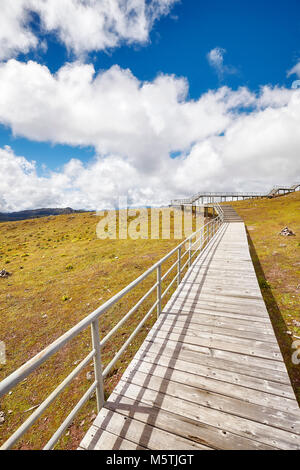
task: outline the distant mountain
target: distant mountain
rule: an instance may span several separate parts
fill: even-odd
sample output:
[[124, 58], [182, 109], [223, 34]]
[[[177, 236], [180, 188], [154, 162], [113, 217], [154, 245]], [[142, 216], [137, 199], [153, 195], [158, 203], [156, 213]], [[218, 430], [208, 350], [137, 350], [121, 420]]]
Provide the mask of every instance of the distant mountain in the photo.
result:
[[29, 219], [33, 218], [44, 217], [53, 215], [70, 214], [72, 213], [87, 212], [83, 210], [74, 210], [69, 207], [66, 208], [44, 208], [32, 210], [27, 210], [15, 212], [7, 213], [0, 213], [0, 222], [11, 221], [15, 221]]

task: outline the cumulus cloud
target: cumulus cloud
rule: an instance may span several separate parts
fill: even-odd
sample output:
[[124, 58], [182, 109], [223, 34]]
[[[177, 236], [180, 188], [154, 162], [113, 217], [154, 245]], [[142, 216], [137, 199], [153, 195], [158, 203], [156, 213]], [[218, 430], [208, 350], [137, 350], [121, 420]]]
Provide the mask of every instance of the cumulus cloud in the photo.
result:
[[[30, 22], [32, 13], [38, 15], [41, 23], [42, 33], [54, 33], [65, 46], [79, 56], [92, 51], [98, 51], [115, 47], [124, 42], [129, 44], [136, 43], [145, 43], [148, 39], [150, 31], [156, 19], [168, 13], [171, 7], [177, 0], [67, 0], [3, 0], [1, 4], [0, 27], [0, 60], [16, 56], [20, 52], [27, 53], [30, 49], [38, 47], [39, 41], [32, 29]], [[39, 46], [44, 47], [46, 42], [41, 41]]]
[[231, 66], [225, 65], [224, 62], [224, 56], [227, 51], [223, 48], [217, 47], [213, 49], [207, 54], [207, 58], [209, 63], [215, 70], [220, 80], [223, 79], [224, 75], [227, 74], [232, 74], [236, 73], [236, 69]]
[[28, 25], [30, 21], [31, 17], [29, 12], [25, 5], [25, 1], [21, 0], [11, 1], [5, 0], [1, 2], [0, 27], [0, 60], [6, 59], [10, 57], [14, 56], [20, 52], [27, 53], [31, 48], [37, 48], [38, 40], [30, 29]]
[[[197, 100], [188, 100], [188, 82], [183, 78], [161, 75], [151, 82], [141, 82], [129, 71], [116, 66], [96, 74], [93, 66], [77, 62], [65, 65], [55, 74], [51, 74], [48, 68], [33, 62], [23, 63], [11, 60], [0, 66], [0, 122], [10, 127], [14, 134], [34, 140], [73, 145], [92, 145], [95, 150], [95, 157], [86, 165], [77, 159], [70, 160], [60, 171], [48, 172], [47, 178], [39, 176], [35, 163], [15, 154], [8, 146], [0, 150], [0, 210], [7, 211], [48, 206], [70, 206], [76, 208], [98, 209], [114, 207], [119, 196], [127, 196], [131, 205], [168, 204], [171, 198], [188, 195], [203, 189], [266, 191], [272, 184], [295, 181], [300, 172], [299, 150], [300, 146], [300, 90], [266, 86], [256, 95], [244, 87], [234, 91], [227, 87], [205, 93]], [[173, 153], [180, 155], [172, 159]]]
[[38, 141], [48, 141], [73, 145], [83, 145], [94, 146], [98, 153], [104, 155], [111, 153], [121, 155], [142, 171], [156, 171], [172, 151], [187, 151], [193, 142], [224, 131], [235, 115], [234, 108], [247, 105], [253, 99], [251, 93], [243, 88], [234, 93], [224, 86], [216, 92], [205, 93], [198, 101], [186, 101], [188, 86], [186, 79], [161, 74], [153, 82], [141, 82], [129, 71], [116, 66], [96, 74], [92, 65], [78, 63], [66, 64], [54, 76], [47, 67], [34, 62], [22, 63], [12, 59], [6, 63], [0, 64], [0, 122], [11, 127], [14, 134]]

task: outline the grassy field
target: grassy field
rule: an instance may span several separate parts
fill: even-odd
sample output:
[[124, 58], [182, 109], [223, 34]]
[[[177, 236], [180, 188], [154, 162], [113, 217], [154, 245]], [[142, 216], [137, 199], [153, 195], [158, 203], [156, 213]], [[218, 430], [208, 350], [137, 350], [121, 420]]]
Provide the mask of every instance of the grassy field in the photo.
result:
[[[100, 219], [91, 213], [82, 213], [0, 224], [0, 266], [13, 274], [7, 279], [0, 278], [0, 339], [6, 343], [7, 364], [0, 366], [0, 380], [29, 359], [137, 277], [179, 243], [178, 239], [156, 240], [147, 239], [131, 240], [98, 240], [95, 227]], [[260, 285], [297, 397], [300, 403], [300, 366], [292, 363], [292, 342], [300, 333], [300, 192], [270, 200], [243, 201], [230, 203], [244, 219], [247, 227], [251, 252]], [[90, 331], [88, 330], [73, 340], [4, 398], [0, 405], [6, 420], [0, 426], [0, 442], [4, 441], [29, 415], [85, 356], [91, 349]], [[44, 445], [83, 394], [92, 383], [87, 374], [93, 371], [92, 363], [72, 383], [15, 447], [19, 449], [37, 449]], [[101, 337], [106, 334], [155, 281], [155, 275], [145, 281], [101, 317], [100, 324]], [[57, 448], [74, 449], [95, 417], [96, 403], [94, 395], [83, 408], [58, 444]], [[105, 366], [125, 341], [155, 299], [153, 295], [105, 346], [102, 356]], [[106, 397], [110, 394], [156, 318], [154, 314], [115, 366], [104, 384]], [[281, 237], [278, 232], [287, 225], [297, 234], [293, 237]], [[176, 260], [172, 258], [166, 266], [164, 271]]]
[[[7, 363], [0, 367], [0, 380], [12, 372], [136, 278], [178, 244], [179, 240], [146, 239], [130, 240], [99, 240], [96, 235], [96, 226], [100, 219], [92, 213], [81, 213], [14, 222], [8, 222], [0, 224], [0, 266], [13, 274], [7, 278], [0, 278], [0, 338], [6, 345]], [[1, 408], [6, 421], [0, 425], [0, 442], [4, 441], [55, 388], [91, 350], [90, 329], [77, 337], [15, 388], [1, 401]], [[16, 445], [17, 449], [37, 449], [43, 446], [91, 384], [87, 373], [94, 371], [91, 363], [72, 383]], [[100, 331], [102, 338], [156, 281], [156, 272], [142, 283], [100, 318]], [[59, 443], [58, 448], [72, 449], [76, 447], [96, 415], [96, 400], [93, 396], [84, 407]], [[102, 352], [104, 366], [109, 362], [154, 302], [155, 292], [120, 329], [105, 346]], [[154, 313], [117, 363], [105, 383], [105, 395], [110, 394], [156, 318]], [[175, 260], [174, 256], [166, 266], [164, 272]], [[171, 236], [173, 233], [173, 225], [171, 217]]]
[[[299, 403], [300, 405], [300, 365], [293, 364], [291, 359], [293, 351], [292, 342], [300, 340], [300, 191], [284, 196], [273, 199], [247, 200], [230, 203], [243, 219], [246, 225], [251, 252], [262, 293], [289, 373]], [[278, 234], [287, 225], [295, 234], [295, 236], [285, 237]]]

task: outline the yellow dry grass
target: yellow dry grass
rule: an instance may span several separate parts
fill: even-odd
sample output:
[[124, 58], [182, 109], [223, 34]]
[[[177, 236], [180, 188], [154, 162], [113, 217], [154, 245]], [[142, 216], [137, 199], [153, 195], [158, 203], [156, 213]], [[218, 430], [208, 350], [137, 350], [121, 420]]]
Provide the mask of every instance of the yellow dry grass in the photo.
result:
[[[132, 281], [179, 243], [175, 239], [101, 240], [96, 237], [96, 228], [99, 218], [92, 213], [81, 213], [14, 222], [8, 222], [0, 224], [0, 269], [4, 268], [13, 275], [0, 281], [0, 339], [6, 343], [7, 364], [0, 365], [0, 380], [7, 376]], [[86, 356], [91, 349], [90, 329], [73, 339], [73, 340], [3, 398], [1, 408], [5, 415], [5, 421], [0, 427], [0, 442], [4, 442], [9, 435], [30, 415], [32, 407], [38, 406], [74, 368], [76, 364]], [[38, 449], [44, 445], [91, 384], [86, 373], [93, 370], [92, 363], [69, 386], [15, 446], [19, 449]], [[102, 316], [99, 323], [102, 338], [154, 283], [156, 278], [154, 273]], [[58, 444], [58, 448], [75, 449], [90, 425], [96, 411], [96, 403], [94, 395], [83, 408]], [[153, 294], [108, 342], [102, 352], [104, 366], [110, 361], [147, 311], [155, 299]], [[155, 312], [130, 345], [105, 381], [105, 395], [109, 395], [145, 337], [156, 318]], [[166, 265], [164, 272], [175, 260], [174, 256]], [[171, 235], [175, 231], [171, 220]]]
[[[245, 222], [247, 228], [251, 254], [262, 293], [285, 361], [297, 398], [300, 404], [300, 364], [294, 364], [292, 360], [293, 352], [296, 359], [300, 359], [300, 191], [288, 195], [271, 199], [250, 200], [228, 203], [232, 205]], [[294, 232], [295, 236], [286, 237], [279, 235], [280, 230], [287, 226]], [[297, 354], [296, 349], [297, 345], [299, 349]]]

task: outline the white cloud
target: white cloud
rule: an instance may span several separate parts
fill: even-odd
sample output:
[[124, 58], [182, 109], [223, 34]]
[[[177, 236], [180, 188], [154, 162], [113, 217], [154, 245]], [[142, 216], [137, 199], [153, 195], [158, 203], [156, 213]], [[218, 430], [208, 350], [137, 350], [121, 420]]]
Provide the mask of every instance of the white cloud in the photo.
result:
[[224, 62], [224, 56], [227, 51], [223, 48], [217, 47], [213, 49], [207, 54], [207, 58], [209, 63], [215, 70], [220, 80], [223, 79], [224, 75], [227, 74], [232, 74], [236, 73], [236, 69], [231, 66], [225, 65]]
[[211, 92], [205, 94], [197, 101], [186, 101], [188, 86], [185, 79], [164, 75], [159, 76], [152, 82], [141, 82], [128, 71], [115, 66], [96, 75], [93, 66], [77, 63], [67, 64], [54, 75], [50, 73], [49, 69], [34, 62], [22, 63], [12, 59], [6, 63], [0, 64], [0, 122], [11, 127], [14, 133], [38, 141], [48, 141], [73, 145], [91, 145], [102, 155], [111, 153], [123, 156], [142, 171], [153, 171], [158, 168], [171, 151], [186, 151], [193, 142], [223, 131], [234, 117], [232, 108], [247, 104], [251, 98], [249, 91], [243, 89], [233, 92], [224, 87], [215, 93]]
[[296, 74], [300, 79], [300, 60], [297, 64], [288, 71], [287, 76], [292, 76], [290, 75]]
[[12, 1], [8, 0], [2, 0], [1, 3], [0, 26], [0, 60], [6, 59], [10, 57], [14, 56], [20, 52], [26, 53], [31, 49], [37, 47], [38, 40], [28, 26], [30, 15], [28, 10], [26, 9], [24, 0], [16, 0]]
[[[14, 133], [34, 140], [75, 145], [92, 145], [95, 149], [95, 158], [86, 165], [74, 158], [59, 171], [49, 173], [48, 177], [39, 177], [34, 163], [15, 155], [10, 148], [0, 149], [0, 210], [7, 211], [46, 206], [65, 206], [94, 209], [114, 206], [119, 195], [128, 195], [131, 205], [168, 204], [171, 198], [190, 194], [205, 189], [264, 191], [274, 184], [294, 181], [300, 173], [300, 105], [300, 91], [266, 86], [257, 95], [244, 88], [234, 91], [226, 87], [203, 94], [198, 100], [187, 100], [188, 84], [185, 79], [160, 74], [153, 82], [141, 82], [128, 71], [115, 66], [106, 71], [95, 74], [93, 66], [78, 63], [67, 64], [54, 75], [45, 67], [33, 62], [21, 63], [14, 59], [0, 66], [0, 122], [10, 126]], [[172, 152], [181, 152], [178, 158], [170, 158]]]
[[[20, 52], [27, 53], [30, 49], [38, 47], [39, 40], [30, 28], [31, 13], [37, 14], [41, 22], [42, 32], [56, 34], [59, 40], [70, 50], [79, 56], [92, 51], [98, 51], [118, 46], [122, 42], [131, 43], [144, 43], [148, 40], [149, 34], [155, 20], [169, 12], [170, 8], [177, 0], [116, 0], [1, 0], [0, 29], [0, 60], [16, 56]], [[41, 40], [40, 47], [45, 48], [45, 41]]]
[[207, 56], [209, 62], [211, 66], [222, 72], [224, 63], [224, 55], [226, 52], [226, 50], [222, 48], [216, 47], [209, 52]]

